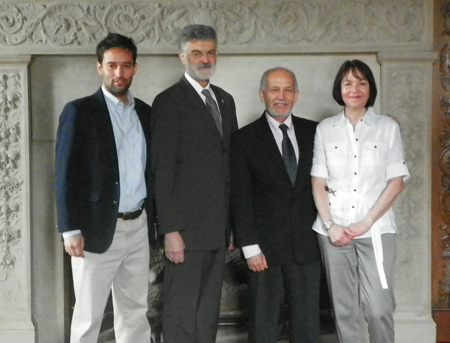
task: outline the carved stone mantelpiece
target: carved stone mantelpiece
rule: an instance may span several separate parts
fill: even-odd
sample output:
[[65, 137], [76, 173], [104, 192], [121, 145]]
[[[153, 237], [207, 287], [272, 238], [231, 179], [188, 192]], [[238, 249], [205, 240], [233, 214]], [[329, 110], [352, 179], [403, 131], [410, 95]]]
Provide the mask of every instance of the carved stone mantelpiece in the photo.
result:
[[[140, 70], [133, 83], [133, 88], [139, 83], [147, 93], [157, 93], [160, 80], [165, 80], [179, 65], [174, 63], [176, 50], [176, 37], [185, 25], [193, 23], [209, 24], [218, 30], [220, 54], [228, 54], [219, 63], [217, 77], [232, 94], [244, 87], [252, 88], [254, 80], [236, 81], [233, 77], [242, 76], [247, 68], [252, 70], [252, 78], [277, 61], [287, 61], [300, 70], [310, 68], [302, 77], [314, 80], [305, 86], [324, 97], [331, 85], [320, 80], [323, 70], [314, 70], [315, 61], [307, 66], [302, 64], [304, 56], [327, 58], [333, 63], [348, 56], [377, 57], [380, 65], [376, 65], [382, 114], [394, 114], [400, 121], [411, 178], [395, 206], [399, 229], [396, 283], [397, 305], [396, 322], [397, 334], [396, 343], [430, 343], [435, 341], [430, 312], [430, 217], [430, 164], [429, 160], [431, 107], [431, 67], [434, 59], [432, 33], [433, 0], [274, 0], [248, 1], [226, 0], [196, 1], [186, 0], [164, 1], [50, 1], [18, 0], [0, 3], [0, 343], [63, 342], [62, 258], [63, 250], [54, 226], [54, 200], [52, 196], [53, 159], [55, 125], [63, 92], [71, 99], [75, 90], [97, 84], [94, 56], [92, 74], [72, 75], [75, 63], [78, 71], [91, 66], [87, 54], [92, 55], [96, 45], [109, 30], [133, 37], [138, 45], [140, 57]], [[30, 196], [29, 143], [33, 149], [33, 190]], [[29, 134], [29, 118], [34, 120], [33, 129], [47, 130], [32, 141]], [[260, 109], [255, 106], [252, 113], [242, 113], [243, 106], [237, 102], [239, 116], [254, 116]], [[27, 66], [31, 58], [19, 59], [22, 55], [37, 55], [28, 75]], [[32, 195], [33, 199], [33, 228], [30, 222], [30, 199]], [[234, 98], [246, 99], [252, 92], [244, 89], [243, 95]], [[450, 213], [450, 200], [445, 199], [443, 208]], [[140, 74], [144, 70], [149, 71], [150, 81]], [[450, 141], [449, 134], [442, 134], [442, 142]], [[443, 160], [443, 167], [448, 167], [449, 154]], [[32, 100], [28, 100], [28, 88], [32, 86]], [[30, 250], [36, 257], [31, 268]], [[449, 241], [443, 240], [444, 250], [448, 248]], [[313, 114], [324, 118], [327, 113]], [[450, 188], [450, 175], [445, 184]], [[37, 329], [32, 326], [32, 316]]]
[[332, 2], [324, 0], [282, 0], [278, 1], [212, 1], [174, 2], [157, 1], [139, 2], [31, 2], [7, 2], [0, 4], [0, 44], [9, 48], [1, 53], [16, 53], [22, 51], [25, 46], [30, 53], [58, 54], [64, 51], [91, 52], [93, 47], [108, 31], [117, 32], [133, 37], [142, 53], [173, 53], [177, 35], [186, 24], [203, 23], [215, 27], [218, 32], [221, 53], [275, 53], [317, 51], [379, 51], [380, 47], [404, 50], [423, 50], [429, 47], [427, 32], [429, 23], [427, 2], [420, 0], [407, 0], [359, 1], [349, 0]]

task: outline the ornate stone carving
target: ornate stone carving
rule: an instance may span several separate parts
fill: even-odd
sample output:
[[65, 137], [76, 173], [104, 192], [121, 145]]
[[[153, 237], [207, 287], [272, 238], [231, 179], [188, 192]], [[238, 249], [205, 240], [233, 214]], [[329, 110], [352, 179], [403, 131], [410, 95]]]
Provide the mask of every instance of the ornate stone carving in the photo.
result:
[[[399, 238], [398, 242], [403, 242], [397, 245], [397, 262], [401, 267], [396, 269], [396, 289], [408, 289], [408, 294], [400, 294], [399, 299], [406, 295], [408, 299], [422, 299], [423, 287], [409, 288], [408, 284], [424, 285], [423, 274], [413, 267], [420, 263], [421, 254], [411, 254], [411, 251], [418, 252], [423, 250], [423, 240], [418, 237], [423, 237], [423, 210], [421, 210], [422, 195], [424, 191], [424, 148], [423, 144], [426, 135], [425, 124], [422, 120], [423, 116], [419, 115], [425, 95], [423, 81], [426, 77], [425, 70], [412, 68], [411, 65], [403, 66], [401, 62], [389, 62], [385, 61], [387, 70], [387, 79], [383, 81], [382, 87], [387, 87], [386, 94], [388, 96], [386, 109], [390, 109], [388, 114], [396, 116], [399, 120], [405, 148], [406, 159], [411, 177], [405, 185], [404, 191], [394, 205]], [[399, 308], [412, 307], [411, 311], [415, 310], [409, 301], [400, 303]]]
[[0, 75], [0, 281], [6, 280], [8, 275], [8, 271], [14, 267], [17, 258], [22, 252], [20, 245], [22, 225], [22, 217], [20, 214], [22, 202], [22, 191], [21, 187], [23, 183], [20, 167], [21, 153], [21, 145], [20, 140], [21, 136], [20, 123], [22, 114], [20, 110], [20, 106], [22, 101], [21, 80], [21, 73], [10, 72]]
[[283, 47], [300, 50], [306, 46], [353, 46], [383, 46], [420, 45], [426, 43], [425, 30], [425, 17], [427, 2], [419, 0], [395, 0], [361, 1], [347, 0], [332, 2], [322, 0], [240, 1], [200, 1], [188, 3], [160, 2], [94, 2], [64, 3], [46, 2], [16, 3], [8, 2], [0, 4], [0, 45], [12, 47], [26, 46], [30, 49], [49, 47], [68, 47], [75, 48], [94, 45], [109, 31], [117, 32], [133, 37], [141, 47], [173, 47], [179, 32], [185, 25], [192, 23], [204, 23], [214, 26], [218, 31], [221, 48], [245, 46], [241, 53], [246, 53], [250, 47], [278, 48]]

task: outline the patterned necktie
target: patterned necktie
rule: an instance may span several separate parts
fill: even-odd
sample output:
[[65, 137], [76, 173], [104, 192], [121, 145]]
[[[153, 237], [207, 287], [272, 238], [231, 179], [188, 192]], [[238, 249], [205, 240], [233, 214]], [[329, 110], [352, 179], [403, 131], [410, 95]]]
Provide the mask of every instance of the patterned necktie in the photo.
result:
[[278, 127], [283, 131], [282, 150], [282, 154], [285, 165], [291, 181], [292, 185], [295, 185], [296, 176], [297, 172], [297, 162], [294, 149], [291, 141], [287, 133], [288, 128], [286, 124], [282, 124]]
[[212, 115], [215, 122], [217, 128], [221, 137], [223, 136], [222, 121], [220, 113], [217, 105], [215, 101], [212, 97], [208, 89], [204, 89], [203, 88], [202, 93], [206, 98], [206, 105]]

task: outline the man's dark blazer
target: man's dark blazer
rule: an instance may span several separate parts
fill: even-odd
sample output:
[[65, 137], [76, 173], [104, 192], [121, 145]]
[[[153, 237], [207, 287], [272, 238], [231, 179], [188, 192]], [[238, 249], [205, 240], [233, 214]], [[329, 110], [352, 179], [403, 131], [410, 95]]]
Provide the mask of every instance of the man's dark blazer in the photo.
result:
[[158, 95], [152, 105], [152, 159], [155, 182], [155, 195], [158, 223], [158, 231], [160, 235], [177, 231], [181, 233], [186, 250], [213, 250], [225, 246], [226, 230], [229, 226], [229, 143], [231, 133], [237, 129], [235, 106], [232, 96], [219, 87], [211, 85], [219, 106], [222, 119], [223, 139], [221, 139], [213, 118], [200, 96], [183, 75], [182, 79]]
[[291, 184], [283, 159], [264, 113], [262, 117], [233, 134], [231, 141], [231, 204], [233, 224], [235, 231], [237, 243], [241, 247], [255, 244], [259, 244], [269, 266], [295, 262], [302, 265], [319, 262], [319, 253], [316, 236], [312, 229], [313, 224], [316, 218], [316, 210], [313, 199], [310, 173], [312, 164], [315, 131], [317, 123], [312, 121], [292, 116], [294, 128], [299, 150], [299, 159], [297, 175], [295, 186]]
[[[64, 232], [74, 230], [80, 230], [84, 238], [86, 251], [96, 253], [103, 253], [109, 248], [112, 242], [116, 226], [120, 196], [120, 185], [118, 159], [112, 124], [102, 89], [99, 89], [95, 94], [66, 104], [60, 116], [56, 147], [56, 199], [58, 232]], [[150, 240], [154, 240], [153, 209], [153, 195], [151, 175], [150, 146], [150, 119], [151, 107], [135, 97], [135, 109], [139, 118], [146, 139], [147, 149], [146, 176], [147, 198], [145, 205], [148, 217], [149, 236]]]

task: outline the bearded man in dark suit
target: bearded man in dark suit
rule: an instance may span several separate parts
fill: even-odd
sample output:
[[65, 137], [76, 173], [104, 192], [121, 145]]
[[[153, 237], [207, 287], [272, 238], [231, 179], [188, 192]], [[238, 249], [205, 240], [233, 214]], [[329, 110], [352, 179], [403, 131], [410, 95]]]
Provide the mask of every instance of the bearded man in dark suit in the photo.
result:
[[293, 116], [291, 111], [299, 95], [297, 83], [294, 73], [284, 68], [277, 68], [266, 71], [262, 76], [260, 88], [260, 97], [267, 109], [259, 119], [236, 132], [231, 138], [231, 208], [237, 243], [242, 249], [249, 268], [249, 296], [250, 300], [249, 343], [276, 343], [278, 336], [278, 322], [285, 293], [289, 308], [290, 342], [319, 343], [319, 289], [320, 273], [319, 252], [315, 234], [311, 229], [316, 217], [316, 211], [312, 194], [310, 174], [312, 162], [316, 122]]
[[159, 234], [164, 236], [166, 258], [163, 291], [163, 315], [162, 319], [164, 339], [166, 343], [214, 343], [217, 331], [223, 272], [229, 227], [229, 142], [231, 133], [238, 129], [233, 97], [220, 88], [210, 84], [209, 80], [216, 68], [217, 36], [213, 28], [203, 25], [189, 25], [182, 30], [179, 40], [179, 56], [185, 68], [185, 73], [181, 80], [158, 95], [153, 102], [152, 123], [152, 155]]

